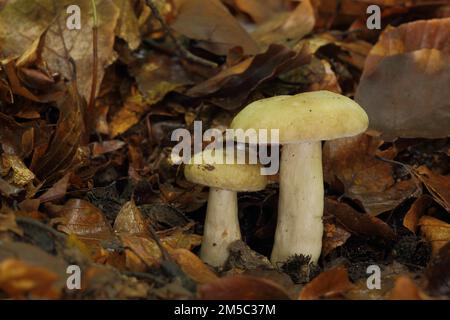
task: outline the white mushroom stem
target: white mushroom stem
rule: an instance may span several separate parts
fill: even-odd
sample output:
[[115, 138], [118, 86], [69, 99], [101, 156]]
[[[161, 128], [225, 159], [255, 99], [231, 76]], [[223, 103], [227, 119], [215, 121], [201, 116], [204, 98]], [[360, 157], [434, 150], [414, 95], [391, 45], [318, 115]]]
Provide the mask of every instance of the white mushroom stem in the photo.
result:
[[237, 194], [235, 191], [231, 191], [215, 188], [210, 188], [206, 218], [204, 228], [204, 233], [200, 255], [203, 261], [213, 266], [222, 266], [226, 261], [229, 255], [228, 246], [233, 242], [241, 239], [241, 236], [238, 217], [238, 211]]
[[277, 226], [274, 246], [271, 258], [272, 263], [276, 264], [284, 261], [294, 254], [300, 254], [311, 257], [311, 261], [316, 263], [321, 253], [323, 229], [322, 215], [323, 217], [324, 196], [321, 141], [316, 142], [307, 142], [283, 145], [280, 168], [280, 189]]

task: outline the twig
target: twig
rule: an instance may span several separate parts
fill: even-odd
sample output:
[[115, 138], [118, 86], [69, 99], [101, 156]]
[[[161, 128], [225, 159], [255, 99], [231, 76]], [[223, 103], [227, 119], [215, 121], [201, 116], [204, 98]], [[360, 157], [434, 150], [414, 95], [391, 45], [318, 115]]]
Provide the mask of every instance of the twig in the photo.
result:
[[179, 55], [189, 61], [203, 65], [209, 67], [216, 68], [218, 65], [215, 63], [197, 56], [193, 54], [183, 46], [179, 40], [172, 33], [170, 29], [167, 25], [164, 19], [161, 15], [158, 9], [155, 5], [152, 0], [145, 1], [152, 11], [153, 16], [158, 20], [162, 27], [164, 31], [165, 36], [169, 37], [174, 44]]
[[90, 98], [88, 106], [88, 115], [94, 110], [95, 104], [95, 100], [97, 88], [97, 79], [98, 57], [98, 25], [97, 10], [95, 0], [91, 0], [92, 4], [93, 16], [93, 26], [92, 30], [93, 34], [93, 69], [91, 89]]

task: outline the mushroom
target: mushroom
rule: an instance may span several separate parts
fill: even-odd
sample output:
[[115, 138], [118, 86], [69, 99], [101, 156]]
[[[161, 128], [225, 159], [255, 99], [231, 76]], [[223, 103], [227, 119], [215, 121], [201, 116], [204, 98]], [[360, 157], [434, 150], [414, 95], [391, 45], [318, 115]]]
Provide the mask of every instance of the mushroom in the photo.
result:
[[[224, 164], [215, 164], [213, 160], [215, 153], [211, 150], [206, 150], [200, 153], [197, 153], [185, 167], [184, 173], [187, 180], [194, 183], [210, 187], [208, 201], [206, 217], [204, 228], [204, 234], [200, 254], [203, 261], [213, 266], [222, 266], [226, 261], [228, 257], [228, 245], [241, 238], [238, 216], [237, 192], [250, 192], [263, 190], [267, 184], [267, 177], [260, 174], [261, 165], [257, 164]], [[219, 157], [225, 158], [224, 152], [221, 149], [214, 152], [220, 152]]]
[[282, 146], [280, 166], [280, 183], [277, 228], [271, 258], [272, 263], [276, 264], [285, 260], [295, 254], [310, 256], [310, 261], [316, 263], [321, 253], [323, 229], [324, 188], [322, 166], [322, 148], [321, 141], [353, 136], [364, 132], [368, 126], [368, 117], [364, 110], [354, 101], [344, 96], [327, 91], [318, 91], [298, 94], [292, 96], [284, 95], [255, 101], [242, 110], [232, 121], [231, 128], [244, 130], [279, 129], [279, 141]]

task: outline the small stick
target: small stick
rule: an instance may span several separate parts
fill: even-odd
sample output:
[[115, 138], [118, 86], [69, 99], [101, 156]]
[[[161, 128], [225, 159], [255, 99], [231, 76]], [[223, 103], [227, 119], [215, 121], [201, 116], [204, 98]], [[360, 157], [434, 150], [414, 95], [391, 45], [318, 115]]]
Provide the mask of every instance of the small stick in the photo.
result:
[[88, 106], [88, 114], [94, 110], [97, 87], [97, 79], [98, 57], [98, 23], [97, 10], [95, 0], [91, 0], [92, 4], [93, 14], [93, 26], [92, 30], [93, 34], [93, 69], [91, 89], [90, 98]]

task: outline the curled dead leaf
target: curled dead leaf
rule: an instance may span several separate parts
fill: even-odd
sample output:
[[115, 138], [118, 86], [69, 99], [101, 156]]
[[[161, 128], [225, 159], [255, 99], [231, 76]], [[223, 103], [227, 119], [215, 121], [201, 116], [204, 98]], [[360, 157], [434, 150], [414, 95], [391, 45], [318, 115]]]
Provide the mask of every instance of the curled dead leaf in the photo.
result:
[[432, 254], [435, 256], [443, 246], [445, 246], [450, 240], [450, 224], [444, 222], [438, 219], [428, 216], [422, 216], [419, 221], [420, 230], [424, 234], [426, 239], [431, 243], [432, 249]]
[[342, 297], [342, 295], [351, 290], [354, 286], [350, 281], [348, 277], [348, 273], [346, 267], [338, 266], [320, 274], [305, 286], [302, 290], [299, 297], [300, 300], [310, 300]]

